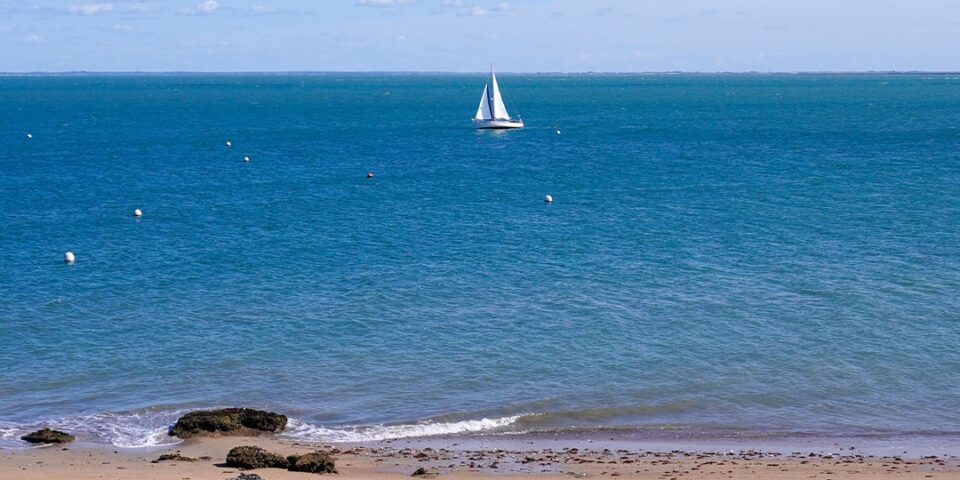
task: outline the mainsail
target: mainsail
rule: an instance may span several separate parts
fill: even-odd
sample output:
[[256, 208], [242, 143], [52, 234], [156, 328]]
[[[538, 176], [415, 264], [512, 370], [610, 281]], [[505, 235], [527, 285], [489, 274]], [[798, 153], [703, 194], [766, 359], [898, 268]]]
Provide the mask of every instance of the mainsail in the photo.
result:
[[502, 98], [494, 72], [491, 69], [492, 91], [491, 102], [494, 118], [499, 120], [502, 119], [508, 119], [510, 118]]
[[489, 121], [492, 120], [509, 120], [510, 118], [501, 95], [496, 77], [491, 69], [491, 84], [485, 85], [475, 118], [477, 120]]

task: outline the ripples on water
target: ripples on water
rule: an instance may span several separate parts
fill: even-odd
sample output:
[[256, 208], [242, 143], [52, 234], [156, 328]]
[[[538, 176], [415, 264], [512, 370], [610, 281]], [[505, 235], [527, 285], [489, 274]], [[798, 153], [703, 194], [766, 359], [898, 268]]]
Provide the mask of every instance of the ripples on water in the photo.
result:
[[[145, 444], [182, 409], [228, 404], [274, 408], [298, 419], [297, 430], [334, 438], [390, 432], [398, 424], [422, 433], [492, 428], [503, 430], [620, 426], [820, 432], [958, 432], [960, 239], [960, 90], [944, 76], [503, 76], [503, 87], [530, 127], [512, 132], [474, 132], [468, 120], [484, 79], [470, 76], [317, 76], [28, 77], [0, 79], [0, 100], [7, 114], [0, 145], [0, 408], [0, 433], [46, 419], [83, 423], [92, 436], [122, 444], [112, 429], [134, 429]], [[77, 252], [75, 266], [61, 263], [65, 250]]]

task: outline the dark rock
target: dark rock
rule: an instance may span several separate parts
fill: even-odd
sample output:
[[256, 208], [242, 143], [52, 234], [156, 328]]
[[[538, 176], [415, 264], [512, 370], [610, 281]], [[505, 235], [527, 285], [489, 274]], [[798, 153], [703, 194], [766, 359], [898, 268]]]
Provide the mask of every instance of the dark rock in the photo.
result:
[[280, 432], [285, 428], [287, 421], [286, 416], [270, 412], [244, 408], [226, 408], [226, 409], [195, 411], [187, 413], [178, 420], [171, 430], [170, 434], [184, 439], [196, 436], [213, 435], [256, 435], [262, 432]]
[[247, 473], [243, 473], [238, 476], [227, 480], [264, 480], [263, 478], [258, 475], [254, 474]]
[[433, 478], [439, 476], [439, 473], [435, 470], [431, 469], [431, 471], [421, 467], [414, 471], [410, 476], [414, 477]]
[[296, 456], [288, 457], [289, 463], [289, 470], [297, 472], [305, 472], [321, 474], [326, 473], [337, 473], [335, 466], [335, 460], [328, 452], [314, 452]]
[[20, 437], [21, 439], [30, 443], [65, 443], [74, 441], [75, 437], [67, 433], [47, 428], [42, 429]]
[[290, 465], [287, 459], [281, 455], [269, 452], [259, 447], [253, 446], [239, 446], [230, 450], [226, 458], [226, 466], [245, 469], [268, 468], [286, 468]]
[[182, 456], [180, 453], [176, 453], [172, 454], [164, 454], [160, 455], [157, 459], [152, 461], [151, 463], [158, 463], [164, 461], [172, 461], [195, 462], [199, 460], [195, 458]]

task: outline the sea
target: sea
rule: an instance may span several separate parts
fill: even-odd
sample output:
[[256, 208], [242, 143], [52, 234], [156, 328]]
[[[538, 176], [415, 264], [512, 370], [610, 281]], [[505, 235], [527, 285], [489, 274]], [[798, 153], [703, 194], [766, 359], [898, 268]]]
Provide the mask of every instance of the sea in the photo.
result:
[[292, 420], [283, 437], [316, 442], [359, 442], [412, 437], [614, 431], [689, 438], [889, 438], [902, 443], [960, 436], [960, 74], [500, 74], [508, 110], [526, 122], [524, 130], [477, 131], [470, 122], [488, 78], [486, 74], [308, 73], [300, 74], [25, 75], [0, 77], [0, 447], [21, 448], [19, 436], [42, 425], [67, 430], [90, 442], [130, 449], [175, 443], [166, 431], [185, 410], [241, 405], [285, 413]]

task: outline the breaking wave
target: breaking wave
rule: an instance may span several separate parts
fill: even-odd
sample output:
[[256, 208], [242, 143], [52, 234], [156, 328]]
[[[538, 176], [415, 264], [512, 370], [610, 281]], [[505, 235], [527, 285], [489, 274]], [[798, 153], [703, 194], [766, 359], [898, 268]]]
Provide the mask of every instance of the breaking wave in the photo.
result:
[[518, 415], [491, 419], [468, 420], [452, 422], [432, 422], [428, 421], [412, 424], [365, 426], [337, 428], [331, 428], [315, 425], [291, 418], [288, 428], [282, 436], [308, 441], [343, 442], [366, 442], [392, 439], [493, 431], [503, 428], [515, 423], [522, 416]]
[[31, 424], [0, 424], [0, 447], [27, 447], [27, 443], [20, 440], [20, 436], [40, 428], [47, 427], [65, 431], [78, 436], [77, 440], [109, 444], [121, 448], [142, 448], [180, 443], [180, 439], [168, 435], [169, 427], [187, 410], [147, 410], [124, 413], [106, 413], [57, 419]]
[[[30, 424], [0, 423], [0, 447], [11, 448], [27, 448], [28, 444], [20, 440], [20, 436], [39, 428], [48, 427], [68, 432], [77, 436], [80, 441], [109, 444], [119, 448], [142, 448], [176, 444], [182, 440], [168, 434], [170, 428], [180, 416], [190, 410], [169, 410], [150, 409], [124, 413], [106, 413], [58, 419]], [[444, 422], [426, 421], [409, 424], [340, 427], [326, 427], [291, 418], [282, 436], [310, 442], [361, 442], [451, 434], [495, 431], [515, 423], [522, 416], [511, 416], [499, 418]]]

